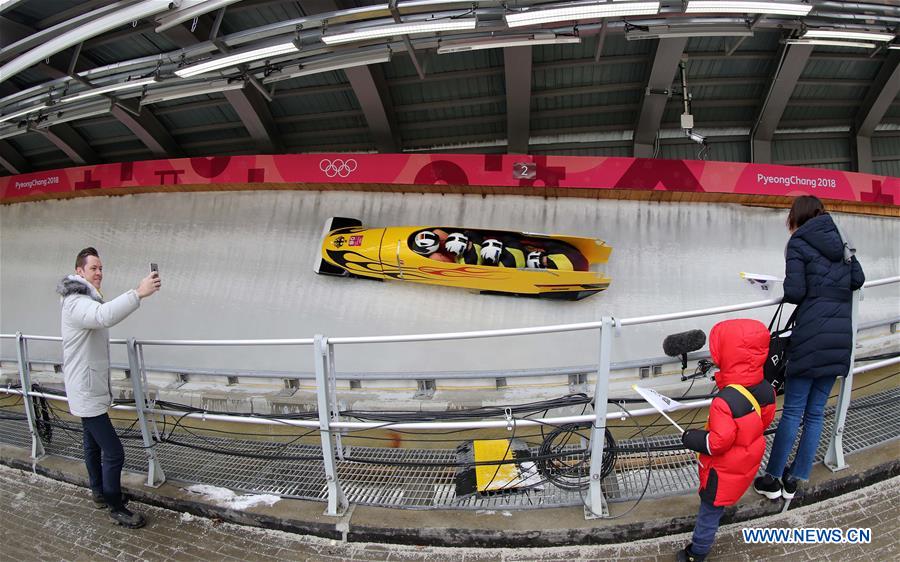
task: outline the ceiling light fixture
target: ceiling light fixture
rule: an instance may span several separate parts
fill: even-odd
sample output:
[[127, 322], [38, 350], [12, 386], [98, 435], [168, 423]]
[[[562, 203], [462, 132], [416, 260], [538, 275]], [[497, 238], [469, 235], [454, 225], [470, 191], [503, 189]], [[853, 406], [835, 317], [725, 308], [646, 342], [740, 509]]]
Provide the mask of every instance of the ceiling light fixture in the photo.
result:
[[156, 76], [152, 77], [112, 84], [105, 86], [94, 88], [63, 97], [59, 99], [59, 103], [68, 103], [86, 98], [111, 92], [129, 89], [145, 86], [157, 82]]
[[113, 104], [113, 100], [109, 100], [91, 105], [87, 105], [79, 109], [68, 109], [64, 111], [50, 113], [47, 119], [38, 123], [36, 128], [45, 129], [58, 124], [76, 120], [84, 119], [100, 115], [106, 115], [111, 111]]
[[866, 48], [875, 48], [877, 45], [873, 43], [860, 42], [854, 41], [829, 40], [825, 39], [790, 39], [785, 41], [785, 44], [810, 45], [832, 46], [839, 47]]
[[157, 89], [149, 91], [140, 101], [140, 105], [145, 105], [202, 95], [220, 93], [226, 91], [241, 89], [245, 86], [243, 81], [234, 81], [220, 80], [218, 81], [201, 83], [168, 88]]
[[690, 0], [685, 13], [750, 13], [782, 15], [807, 16], [812, 9], [812, 5], [799, 3], [786, 2], [742, 1]]
[[437, 50], [437, 54], [445, 54], [470, 51], [511, 47], [556, 44], [574, 44], [581, 43], [581, 38], [573, 36], [558, 36], [554, 34], [537, 34], [532, 36], [504, 37], [467, 42], [447, 43], [442, 43]]
[[215, 71], [224, 68], [232, 67], [240, 64], [262, 59], [298, 52], [299, 49], [293, 40], [285, 43], [281, 43], [233, 53], [223, 57], [216, 58], [181, 68], [175, 71], [176, 75], [183, 78], [190, 77]]
[[863, 32], [838, 30], [808, 29], [801, 35], [801, 39], [824, 39], [874, 41], [884, 42], [894, 40], [895, 34], [880, 32]]
[[323, 60], [319, 62], [313, 62], [306, 64], [301, 64], [299, 70], [288, 73], [279, 73], [273, 74], [263, 79], [263, 83], [267, 84], [304, 76], [368, 65], [386, 63], [390, 61], [391, 57], [390, 50], [377, 55], [369, 55], [365, 57], [357, 57], [335, 58], [329, 61]]
[[540, 10], [536, 9], [520, 12], [508, 13], [504, 16], [508, 27], [521, 27], [553, 22], [637, 15], [653, 15], [658, 13], [660, 8], [660, 2], [656, 1], [650, 2], [630, 2], [614, 1], [584, 5], [580, 5]]
[[442, 31], [465, 30], [470, 30], [475, 28], [477, 24], [476, 18], [465, 18], [465, 19], [417, 22], [368, 27], [359, 29], [345, 33], [339, 33], [331, 35], [324, 35], [320, 38], [325, 44], [332, 45], [385, 37]]
[[8, 114], [0, 115], [0, 123], [10, 121], [48, 107], [48, 103], [44, 103], [39, 105], [30, 107], [14, 112]]
[[626, 40], [641, 40], [665, 38], [692, 37], [749, 37], [753, 36], [753, 31], [747, 26], [735, 27], [695, 26], [686, 26], [676, 27], [666, 25], [662, 26], [650, 26], [645, 29], [626, 29]]

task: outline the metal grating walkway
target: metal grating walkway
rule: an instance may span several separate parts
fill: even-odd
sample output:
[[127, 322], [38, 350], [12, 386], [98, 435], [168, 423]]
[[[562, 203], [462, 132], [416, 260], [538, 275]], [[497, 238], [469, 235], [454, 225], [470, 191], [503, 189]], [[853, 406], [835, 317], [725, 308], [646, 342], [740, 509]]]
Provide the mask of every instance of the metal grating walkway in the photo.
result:
[[[583, 501], [581, 492], [561, 489], [546, 481], [542, 487], [516, 493], [456, 498], [454, 466], [404, 466], [403, 463], [455, 463], [456, 455], [453, 449], [399, 449], [355, 447], [345, 449], [345, 455], [377, 462], [373, 464], [338, 460], [340, 482], [350, 503], [410, 509], [518, 509], [580, 505]], [[243, 454], [258, 454], [296, 457], [298, 460], [262, 459], [196, 450], [169, 443], [158, 444], [157, 449], [161, 463], [168, 477], [184, 481], [216, 485], [247, 492], [276, 494], [287, 497], [325, 501], [326, 487], [323, 465], [319, 446], [270, 443], [258, 441], [176, 434], [176, 439], [189, 445], [228, 450]], [[644, 497], [650, 498], [691, 493], [699, 486], [695, 454], [682, 450], [652, 452], [652, 469], [648, 471], [643, 439], [619, 441], [619, 445], [638, 452], [619, 453], [614, 472], [603, 481], [606, 497], [611, 503], [637, 499], [647, 487]], [[844, 436], [845, 454], [855, 453], [900, 437], [900, 392], [899, 388], [856, 399], [852, 403]], [[80, 425], [72, 424], [66, 429], [54, 426], [52, 442], [45, 445], [48, 454], [83, 459]], [[30, 440], [25, 420], [0, 418], [0, 443], [29, 449]], [[138, 472], [146, 471], [146, 461], [138, 431], [128, 430], [123, 434], [126, 451], [126, 468]], [[681, 445], [677, 436], [656, 436], [647, 439], [652, 446]], [[830, 435], [834, 408], [827, 410], [823, 436]], [[818, 450], [817, 461], [823, 458], [827, 444], [826, 437]], [[5, 416], [16, 415], [7, 410]]]

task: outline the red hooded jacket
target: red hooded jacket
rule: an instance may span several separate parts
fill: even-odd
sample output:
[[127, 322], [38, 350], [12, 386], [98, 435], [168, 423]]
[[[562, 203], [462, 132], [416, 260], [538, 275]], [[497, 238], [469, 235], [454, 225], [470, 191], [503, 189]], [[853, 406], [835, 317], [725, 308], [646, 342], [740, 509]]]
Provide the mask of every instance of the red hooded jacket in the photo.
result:
[[[734, 505], [749, 487], [757, 473], [764, 453], [766, 444], [763, 432], [773, 421], [775, 413], [775, 394], [772, 386], [763, 379], [763, 365], [768, 353], [770, 334], [760, 321], [749, 319], [737, 319], [719, 322], [711, 330], [709, 339], [712, 358], [720, 369], [715, 377], [719, 392], [711, 403], [707, 430], [688, 430], [683, 439], [687, 447], [699, 452], [700, 494], [702, 499], [716, 506]], [[759, 414], [749, 399], [729, 384], [741, 385], [753, 395], [760, 407]]]

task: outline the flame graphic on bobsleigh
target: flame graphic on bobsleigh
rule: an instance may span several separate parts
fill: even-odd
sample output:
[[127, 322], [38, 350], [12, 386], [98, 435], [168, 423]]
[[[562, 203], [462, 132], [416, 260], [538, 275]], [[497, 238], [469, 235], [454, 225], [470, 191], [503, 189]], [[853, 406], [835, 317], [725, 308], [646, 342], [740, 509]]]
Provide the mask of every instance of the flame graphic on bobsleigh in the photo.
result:
[[[333, 217], [325, 222], [320, 258], [314, 269], [319, 274], [383, 280], [387, 279], [462, 288], [488, 294], [501, 294], [567, 300], [578, 300], [607, 289], [611, 278], [590, 269], [591, 264], [607, 263], [611, 250], [602, 240], [569, 236], [453, 227], [405, 226], [366, 228], [356, 219]], [[505, 267], [481, 264], [440, 261], [415, 252], [412, 247], [414, 237], [424, 231], [449, 233], [463, 232], [476, 243], [491, 238], [506, 240], [508, 247], [518, 248], [520, 253], [538, 250], [556, 256], [556, 268]]]

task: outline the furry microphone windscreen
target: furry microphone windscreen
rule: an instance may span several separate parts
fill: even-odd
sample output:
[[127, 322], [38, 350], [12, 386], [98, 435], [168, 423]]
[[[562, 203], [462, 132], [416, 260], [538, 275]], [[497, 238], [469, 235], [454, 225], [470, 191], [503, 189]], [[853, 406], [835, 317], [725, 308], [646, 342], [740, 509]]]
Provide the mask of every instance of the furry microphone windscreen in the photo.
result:
[[701, 330], [690, 330], [688, 331], [670, 335], [665, 338], [663, 342], [663, 351], [667, 356], [676, 357], [703, 348], [706, 342], [706, 334]]

